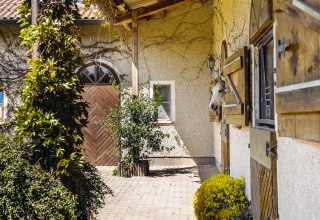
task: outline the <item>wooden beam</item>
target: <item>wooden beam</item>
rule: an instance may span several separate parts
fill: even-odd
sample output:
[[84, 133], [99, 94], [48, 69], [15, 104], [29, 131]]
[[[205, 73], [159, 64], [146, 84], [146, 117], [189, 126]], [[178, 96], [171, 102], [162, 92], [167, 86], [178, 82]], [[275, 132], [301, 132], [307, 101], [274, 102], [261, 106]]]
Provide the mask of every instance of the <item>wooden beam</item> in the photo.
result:
[[138, 96], [138, 86], [139, 82], [138, 65], [138, 14], [137, 10], [134, 10], [132, 13], [132, 43], [133, 47], [132, 54], [132, 95], [134, 96]]
[[[39, 0], [32, 0], [31, 3], [31, 10], [32, 16], [31, 14], [32, 18], [31, 16], [32, 25], [36, 25], [37, 23], [37, 17], [39, 9]], [[39, 57], [39, 53], [38, 48], [39, 50], [39, 45], [40, 44], [36, 43], [32, 46], [32, 58], [37, 58]]]
[[[199, 2], [199, 0], [165, 0], [167, 1], [160, 2], [151, 6], [137, 9], [138, 17], [139, 18], [140, 18], [152, 15], [160, 12], [166, 10], [172, 10], [182, 6], [186, 4], [195, 2]], [[132, 14], [133, 13], [129, 12], [128, 13], [121, 15], [115, 18], [115, 25], [119, 25], [123, 23], [128, 23], [132, 22], [133, 18]]]

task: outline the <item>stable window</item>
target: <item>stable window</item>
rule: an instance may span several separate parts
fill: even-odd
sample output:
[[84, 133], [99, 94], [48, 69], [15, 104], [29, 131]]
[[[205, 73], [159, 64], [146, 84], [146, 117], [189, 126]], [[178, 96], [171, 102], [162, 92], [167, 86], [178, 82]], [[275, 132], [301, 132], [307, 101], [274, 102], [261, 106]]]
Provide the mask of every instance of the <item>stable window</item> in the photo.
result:
[[3, 90], [0, 90], [0, 120], [1, 122], [4, 118], [4, 113], [3, 108], [4, 108], [3, 104], [4, 96], [3, 98], [4, 95]]
[[158, 115], [157, 113], [158, 121], [159, 122], [173, 122], [175, 119], [175, 85], [174, 81], [151, 81], [150, 83], [150, 87], [151, 97], [153, 97], [156, 95], [158, 95], [162, 97], [162, 102], [158, 109]]
[[274, 129], [275, 112], [274, 111], [274, 46], [273, 33], [271, 29], [262, 39], [258, 47], [259, 67], [259, 115], [256, 121], [258, 125], [263, 126], [267, 126]]

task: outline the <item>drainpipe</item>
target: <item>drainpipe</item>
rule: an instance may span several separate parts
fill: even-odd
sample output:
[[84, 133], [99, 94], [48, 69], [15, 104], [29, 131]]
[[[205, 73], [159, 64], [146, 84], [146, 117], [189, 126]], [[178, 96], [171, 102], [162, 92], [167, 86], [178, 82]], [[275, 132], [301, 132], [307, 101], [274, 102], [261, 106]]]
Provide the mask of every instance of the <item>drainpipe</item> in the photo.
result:
[[[32, 20], [32, 25], [36, 25], [37, 23], [37, 19], [39, 8], [39, 0], [31, 0], [31, 9], [32, 17], [31, 22]], [[39, 53], [38, 48], [39, 50], [39, 45], [40, 44], [36, 43], [32, 46], [32, 58], [39, 58]]]

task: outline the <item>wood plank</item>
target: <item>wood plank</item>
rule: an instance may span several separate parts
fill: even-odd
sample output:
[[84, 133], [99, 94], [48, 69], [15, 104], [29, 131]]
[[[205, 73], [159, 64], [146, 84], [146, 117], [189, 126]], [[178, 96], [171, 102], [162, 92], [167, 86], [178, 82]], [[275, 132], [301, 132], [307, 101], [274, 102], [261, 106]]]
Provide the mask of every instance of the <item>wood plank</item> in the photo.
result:
[[[194, 2], [199, 2], [199, 0], [165, 0], [167, 1], [162, 1], [156, 4], [150, 5], [152, 6], [137, 9], [138, 15], [137, 13], [138, 18], [142, 18], [148, 16], [153, 15], [165, 10], [172, 10]], [[115, 25], [120, 25], [124, 23], [131, 23], [133, 20], [133, 16], [130, 11], [127, 13], [119, 16], [115, 18]]]
[[244, 109], [243, 104], [239, 104], [233, 107], [227, 107], [229, 108], [224, 107], [223, 110], [225, 115], [236, 115], [243, 114], [244, 112], [243, 107]]
[[229, 129], [229, 125], [224, 123], [221, 123], [221, 144], [222, 148], [221, 153], [221, 172], [228, 175], [230, 174], [230, 148]]
[[260, 201], [260, 175], [259, 166], [257, 162], [254, 159], [250, 158], [250, 164], [251, 182], [251, 207], [253, 219], [256, 220], [260, 219], [260, 215], [261, 211], [260, 206], [261, 208]]
[[290, 92], [278, 93], [276, 96], [277, 113], [292, 113], [307, 112], [311, 112], [320, 111], [320, 101], [319, 97], [320, 91], [320, 86], [316, 87], [315, 87], [297, 90]]
[[226, 74], [230, 74], [235, 72], [243, 68], [243, 56], [240, 56], [233, 61], [234, 62], [229, 63], [225, 66], [223, 68], [223, 72]]
[[[305, 82], [306, 78], [305, 73], [305, 54], [309, 53], [310, 52], [305, 50], [305, 45], [309, 43], [308, 36], [305, 36], [305, 28], [304, 24], [300, 22], [297, 18], [294, 18], [293, 21], [292, 35], [291, 42], [293, 46], [292, 47], [292, 55], [290, 60], [291, 68], [292, 72], [287, 75], [287, 79], [287, 83], [293, 84]], [[289, 82], [288, 80], [289, 78], [290, 80]]]
[[[290, 61], [292, 56], [292, 52], [288, 49], [285, 53], [285, 58], [281, 59], [277, 56], [276, 62], [276, 66], [277, 70], [276, 77], [277, 87], [286, 86], [284, 85], [292, 84], [293, 79], [289, 77], [287, 80], [287, 75], [292, 75]], [[276, 39], [274, 39], [278, 42], [283, 36], [287, 41], [292, 38], [291, 33], [291, 32], [293, 25], [293, 18], [285, 13], [284, 12], [282, 13], [276, 13]]]
[[306, 81], [309, 81], [319, 79], [319, 58], [320, 51], [319, 48], [319, 43], [320, 33], [315, 31], [314, 30], [309, 28], [305, 28], [305, 30], [304, 53], [303, 53], [305, 61], [305, 67]]
[[295, 114], [278, 114], [278, 122], [279, 126], [278, 131], [279, 129], [279, 136], [282, 137], [291, 137], [295, 138], [296, 136], [296, 123]]
[[319, 141], [320, 139], [320, 115], [318, 112], [316, 113], [296, 114], [296, 138], [297, 138], [310, 141]]

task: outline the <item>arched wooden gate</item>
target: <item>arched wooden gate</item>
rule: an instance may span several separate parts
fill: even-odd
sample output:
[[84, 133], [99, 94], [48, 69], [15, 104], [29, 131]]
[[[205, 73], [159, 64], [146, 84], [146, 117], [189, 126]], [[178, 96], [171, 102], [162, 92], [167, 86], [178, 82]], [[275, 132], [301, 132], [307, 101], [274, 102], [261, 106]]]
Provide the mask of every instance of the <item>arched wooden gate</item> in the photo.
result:
[[83, 129], [84, 137], [84, 142], [83, 146], [85, 158], [88, 161], [97, 166], [108, 165], [116, 165], [119, 161], [119, 156], [117, 145], [117, 140], [112, 135], [112, 130], [98, 124], [101, 119], [106, 119], [107, 115], [106, 110], [114, 107], [119, 104], [119, 95], [114, 87], [110, 85], [112, 79], [119, 83], [119, 79], [113, 68], [106, 64], [99, 62], [92, 62], [79, 69], [78, 73], [82, 76], [86, 83], [83, 95], [84, 100], [89, 104], [88, 113], [88, 119], [89, 123], [86, 128]]

